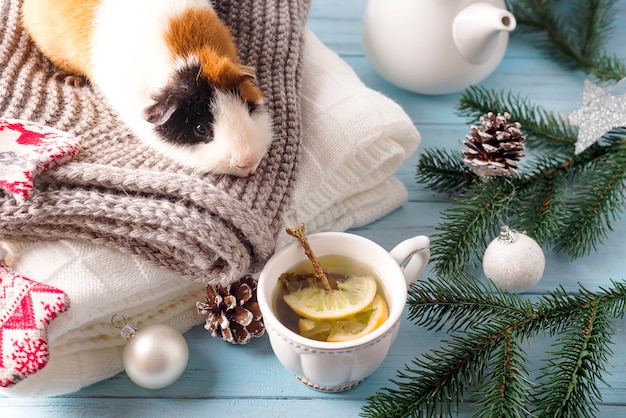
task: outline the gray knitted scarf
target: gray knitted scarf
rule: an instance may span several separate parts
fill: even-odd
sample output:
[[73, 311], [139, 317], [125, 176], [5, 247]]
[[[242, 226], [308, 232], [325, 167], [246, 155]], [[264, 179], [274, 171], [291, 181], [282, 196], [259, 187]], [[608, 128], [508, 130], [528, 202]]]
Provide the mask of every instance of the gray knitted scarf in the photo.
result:
[[273, 116], [277, 134], [268, 154], [255, 174], [246, 178], [195, 174], [190, 170], [175, 164], [140, 143], [105, 104], [102, 95], [93, 86], [71, 87], [52, 79], [55, 69], [38, 51], [20, 25], [19, 16], [20, 0], [0, 0], [0, 117], [29, 120], [69, 132], [80, 138], [81, 150], [73, 160], [37, 176], [36, 191], [24, 204], [18, 205], [12, 196], [0, 193], [0, 239], [52, 240], [57, 239], [82, 239], [130, 252], [180, 273], [183, 277], [213, 284], [228, 284], [249, 273], [257, 271], [273, 252], [276, 238], [282, 226], [282, 213], [289, 204], [298, 158], [301, 129], [298, 99], [303, 31], [309, 6], [309, 0], [216, 0], [214, 5], [218, 13], [230, 27], [239, 46], [241, 62], [256, 68], [258, 81]]

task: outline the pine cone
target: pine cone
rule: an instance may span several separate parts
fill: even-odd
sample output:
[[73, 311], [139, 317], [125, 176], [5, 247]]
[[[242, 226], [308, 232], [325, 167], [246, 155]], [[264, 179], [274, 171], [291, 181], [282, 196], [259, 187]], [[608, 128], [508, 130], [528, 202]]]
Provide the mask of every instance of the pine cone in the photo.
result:
[[256, 281], [250, 275], [243, 277], [240, 281], [227, 286], [219, 286], [207, 285], [206, 290], [207, 295], [206, 302], [197, 302], [196, 306], [200, 314], [206, 315], [205, 328], [214, 336], [218, 336], [225, 341], [235, 344], [247, 344], [254, 337], [259, 337], [263, 335], [265, 330], [256, 295]]
[[495, 115], [490, 111], [486, 117], [479, 118], [483, 127], [471, 126], [471, 135], [467, 135], [464, 144], [467, 148], [462, 152], [465, 157], [464, 161], [477, 175], [487, 177], [513, 175], [518, 171], [519, 161], [524, 155], [525, 146], [523, 142], [525, 138], [521, 131], [521, 125], [518, 121], [509, 125], [508, 120], [512, 116], [508, 113]]

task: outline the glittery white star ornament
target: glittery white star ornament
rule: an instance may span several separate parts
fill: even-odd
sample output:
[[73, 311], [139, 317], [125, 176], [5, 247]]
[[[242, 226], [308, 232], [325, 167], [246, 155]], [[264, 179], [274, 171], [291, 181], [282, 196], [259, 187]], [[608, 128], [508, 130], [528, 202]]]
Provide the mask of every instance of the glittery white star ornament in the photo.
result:
[[626, 93], [615, 97], [596, 84], [588, 80], [585, 80], [582, 101], [582, 107], [566, 115], [566, 117], [569, 123], [579, 128], [578, 137], [575, 147], [575, 154], [579, 154], [595, 143], [606, 133], [614, 128], [626, 126]]
[[55, 167], [73, 158], [78, 153], [80, 146], [77, 138], [68, 133], [32, 122], [21, 120], [0, 118], [0, 188], [13, 196], [18, 203], [24, 203], [34, 191], [34, 177], [41, 172]]

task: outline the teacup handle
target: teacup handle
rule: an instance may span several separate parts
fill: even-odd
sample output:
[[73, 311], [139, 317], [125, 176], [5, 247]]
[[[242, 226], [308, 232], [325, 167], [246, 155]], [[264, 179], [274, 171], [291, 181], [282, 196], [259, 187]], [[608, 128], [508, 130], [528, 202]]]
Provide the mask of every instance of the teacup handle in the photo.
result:
[[407, 285], [414, 283], [421, 276], [425, 269], [430, 256], [430, 241], [428, 237], [421, 235], [406, 240], [400, 243], [391, 250], [390, 253], [396, 262], [399, 264], [403, 271]]

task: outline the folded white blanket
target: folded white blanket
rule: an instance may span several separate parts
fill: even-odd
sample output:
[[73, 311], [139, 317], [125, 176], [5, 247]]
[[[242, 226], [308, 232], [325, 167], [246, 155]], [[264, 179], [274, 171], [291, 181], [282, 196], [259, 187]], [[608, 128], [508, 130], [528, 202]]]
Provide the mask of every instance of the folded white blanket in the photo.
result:
[[[204, 299], [204, 285], [185, 280], [175, 273], [118, 250], [81, 241], [64, 240], [33, 243], [11, 241], [4, 244], [9, 253], [6, 262], [22, 275], [64, 290], [71, 300], [71, 308], [52, 322], [49, 329], [50, 359], [45, 368], [14, 386], [0, 392], [12, 396], [51, 396], [71, 392], [119, 373], [122, 369], [121, 348], [125, 342], [111, 323], [112, 315], [120, 315], [139, 326], [154, 323], [167, 323], [183, 333], [206, 318], [196, 313], [195, 303]], [[391, 175], [419, 147], [420, 135], [408, 117], [396, 103], [365, 86], [349, 66], [317, 39], [311, 32], [307, 32], [304, 53], [302, 88], [303, 141], [300, 148], [302, 153], [293, 196], [293, 206], [310, 233], [325, 230], [342, 230], [366, 224], [386, 214], [406, 202], [407, 194], [401, 183]], [[287, 243], [289, 238], [284, 234], [279, 237], [278, 247]]]
[[[300, 146], [301, 157], [293, 197], [293, 201], [300, 221], [305, 222], [308, 232], [327, 230], [337, 231], [364, 225], [383, 216], [404, 203], [408, 197], [404, 185], [392, 176], [399, 166], [411, 156], [420, 143], [420, 134], [400, 106], [380, 93], [366, 87], [347, 63], [325, 45], [309, 30], [305, 35], [301, 97], [301, 107], [303, 122], [303, 141]], [[288, 236], [284, 232], [279, 238], [278, 246], [283, 246]]]

